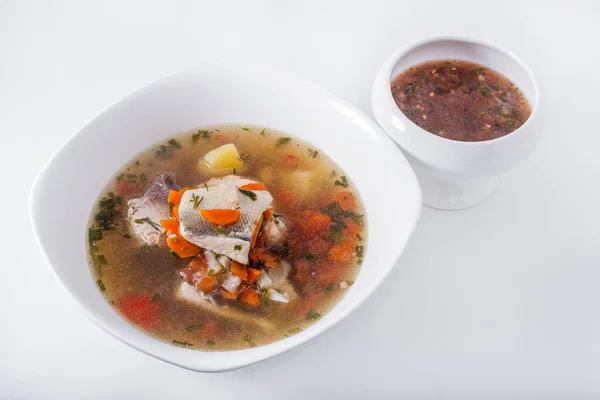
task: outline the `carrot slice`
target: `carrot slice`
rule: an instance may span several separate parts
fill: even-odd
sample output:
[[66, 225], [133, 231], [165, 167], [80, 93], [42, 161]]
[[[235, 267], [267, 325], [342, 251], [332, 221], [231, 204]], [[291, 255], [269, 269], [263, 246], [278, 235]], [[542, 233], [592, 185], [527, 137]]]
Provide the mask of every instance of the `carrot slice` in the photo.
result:
[[252, 268], [246, 268], [247, 270], [247, 282], [252, 284], [253, 283], [259, 278], [262, 273], [260, 270]]
[[244, 282], [247, 278], [248, 276], [247, 267], [242, 264], [232, 259], [230, 269], [231, 273], [237, 276], [243, 280]]
[[334, 244], [329, 253], [328, 259], [334, 261], [349, 261], [352, 259], [355, 248], [354, 242], [350, 240], [347, 240]]
[[256, 190], [258, 191], [265, 190], [265, 186], [261, 183], [250, 183], [240, 187], [240, 189], [247, 190]]
[[263, 220], [263, 215], [261, 215], [257, 224], [254, 232], [253, 235], [250, 248], [254, 248]]
[[170, 237], [167, 238], [167, 244], [170, 249], [181, 258], [185, 258], [197, 256], [201, 248], [189, 242], [182, 237], [178, 236], [174, 238]]
[[171, 211], [171, 212], [173, 216], [176, 220], [179, 220], [179, 208], [178, 206], [174, 206]]
[[178, 206], [180, 203], [183, 195], [183, 191], [180, 191], [170, 190], [168, 197], [168, 203], [172, 203], [173, 205]]
[[271, 208], [270, 208], [266, 210], [265, 210], [263, 214], [264, 217], [268, 220], [272, 220], [273, 218], [273, 212]]
[[215, 289], [217, 285], [217, 279], [213, 276], [203, 276], [196, 282], [196, 286], [197, 290], [202, 291], [200, 292], [208, 293]]
[[256, 291], [252, 287], [248, 286], [245, 286], [241, 291], [238, 297], [238, 300], [244, 304], [255, 307], [261, 304], [260, 298]]
[[257, 250], [255, 251], [251, 251], [249, 255], [251, 261], [255, 263], [261, 263], [265, 266], [271, 268], [276, 267], [279, 265], [277, 257], [273, 254], [267, 251], [263, 250]]
[[177, 234], [179, 226], [179, 222], [177, 220], [173, 219], [164, 219], [166, 220], [161, 220], [159, 221], [161, 225], [164, 229], [166, 231], [167, 235]]
[[212, 209], [210, 210], [201, 210], [200, 212], [203, 217], [212, 224], [222, 226], [234, 224], [239, 218], [240, 212], [239, 210], [225, 209]]

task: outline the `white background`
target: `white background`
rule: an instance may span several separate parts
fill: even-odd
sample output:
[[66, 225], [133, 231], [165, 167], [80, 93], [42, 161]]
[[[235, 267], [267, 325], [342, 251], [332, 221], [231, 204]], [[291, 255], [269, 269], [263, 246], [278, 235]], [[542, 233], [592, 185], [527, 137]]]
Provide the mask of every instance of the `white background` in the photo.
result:
[[[0, 320], [0, 398], [193, 398], [197, 399], [352, 398], [600, 398], [600, 132], [597, 121], [600, 114], [600, 3], [591, 1], [472, 1], [264, 1], [153, 2], [149, 1], [0, 1], [0, 127], [1, 141]], [[235, 372], [207, 375], [180, 369], [144, 355], [110, 337], [85, 318], [51, 274], [33, 238], [27, 214], [27, 198], [33, 179], [49, 157], [83, 124], [114, 101], [157, 78], [199, 62], [215, 53], [232, 53], [273, 63], [316, 82], [370, 114], [370, 91], [375, 72], [388, 54], [412, 41], [439, 34], [463, 35], [489, 40], [512, 49], [531, 65], [544, 90], [549, 109], [548, 127], [535, 154], [521, 166], [504, 176], [493, 196], [477, 207], [461, 212], [443, 212], [425, 208], [419, 226], [401, 261], [378, 291], [346, 320], [316, 339], [274, 359]]]

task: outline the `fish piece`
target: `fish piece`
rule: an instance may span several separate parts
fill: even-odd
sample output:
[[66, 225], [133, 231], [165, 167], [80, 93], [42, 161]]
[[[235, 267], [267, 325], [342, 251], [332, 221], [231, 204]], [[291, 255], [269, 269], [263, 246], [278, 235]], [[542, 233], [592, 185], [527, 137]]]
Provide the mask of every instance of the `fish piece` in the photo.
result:
[[192, 304], [206, 311], [221, 317], [239, 321], [244, 323], [256, 325], [266, 332], [270, 331], [274, 329], [274, 325], [272, 322], [262, 319], [259, 317], [236, 310], [226, 305], [218, 305], [213, 301], [211, 297], [201, 293], [194, 288], [195, 287], [186, 282], [182, 282], [177, 291], [176, 296], [178, 300]]
[[287, 226], [286, 221], [281, 215], [277, 215], [271, 220], [266, 222], [263, 227], [261, 237], [267, 245], [276, 245], [282, 243], [287, 235]]
[[[234, 176], [229, 176], [221, 179], [211, 179], [206, 186], [202, 185], [196, 189], [187, 190], [183, 195], [179, 208], [180, 232], [185, 239], [198, 246], [212, 251], [217, 254], [226, 256], [245, 265], [248, 265], [248, 255], [253, 234], [257, 227], [263, 212], [270, 207], [273, 199], [269, 192], [265, 190], [255, 191], [248, 191], [248, 195], [240, 192], [239, 187], [254, 181]], [[239, 209], [240, 213], [238, 221], [228, 226], [218, 226], [212, 224], [202, 217], [199, 211], [212, 209]], [[194, 198], [203, 200], [195, 203]]]
[[153, 245], [158, 243], [160, 236], [164, 231], [163, 227], [159, 223], [160, 220], [169, 218], [169, 207], [167, 203], [168, 194], [170, 190], [178, 190], [179, 188], [168, 175], [162, 174], [155, 178], [154, 182], [142, 196], [128, 201], [128, 211], [127, 216], [130, 223], [129, 225], [135, 236], [140, 238], [149, 245]]

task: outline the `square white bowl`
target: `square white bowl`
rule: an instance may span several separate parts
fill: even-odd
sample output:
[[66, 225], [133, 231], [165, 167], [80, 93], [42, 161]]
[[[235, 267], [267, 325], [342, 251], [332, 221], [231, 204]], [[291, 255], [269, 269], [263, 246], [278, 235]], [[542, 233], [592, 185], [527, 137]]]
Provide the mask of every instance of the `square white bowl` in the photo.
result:
[[[45, 256], [57, 278], [95, 323], [116, 338], [141, 351], [170, 363], [194, 370], [210, 372], [234, 369], [266, 359], [296, 346], [318, 335], [345, 317], [370, 295], [395, 265], [414, 230], [421, 211], [421, 191], [414, 173], [399, 149], [375, 123], [351, 105], [309, 82], [269, 66], [229, 60], [215, 60], [157, 81], [119, 101], [98, 115], [71, 138], [48, 163], [35, 182], [30, 195], [30, 213], [35, 233]], [[177, 133], [198, 127], [225, 123], [258, 125], [277, 129], [308, 141], [334, 159], [346, 172], [356, 187], [365, 206], [368, 235], [365, 258], [355, 283], [337, 305], [312, 326], [298, 334], [275, 343], [247, 350], [220, 352], [205, 352], [179, 348], [152, 338], [123, 319], [104, 299], [91, 276], [86, 257], [87, 224], [93, 206], [101, 190], [118, 169], [143, 149]]]

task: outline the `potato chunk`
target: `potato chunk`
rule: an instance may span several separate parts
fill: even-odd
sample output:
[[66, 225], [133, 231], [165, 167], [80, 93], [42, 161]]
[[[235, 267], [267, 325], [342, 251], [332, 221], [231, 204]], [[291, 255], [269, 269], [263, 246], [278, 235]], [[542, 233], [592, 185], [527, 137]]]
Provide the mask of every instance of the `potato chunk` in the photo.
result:
[[230, 168], [237, 168], [241, 166], [242, 162], [240, 158], [237, 150], [234, 144], [230, 143], [221, 146], [207, 153], [204, 157], [204, 161], [209, 167], [217, 169]]

